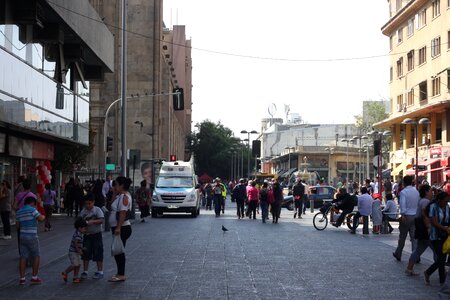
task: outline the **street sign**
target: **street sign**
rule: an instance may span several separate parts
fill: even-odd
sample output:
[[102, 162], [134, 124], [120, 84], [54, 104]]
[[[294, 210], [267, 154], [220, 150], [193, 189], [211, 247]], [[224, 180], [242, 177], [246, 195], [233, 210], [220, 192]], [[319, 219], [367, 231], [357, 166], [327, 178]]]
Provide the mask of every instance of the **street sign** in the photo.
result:
[[116, 169], [116, 165], [114, 164], [106, 164], [106, 170], [109, 171], [114, 171]]
[[[379, 155], [375, 155], [373, 158], [373, 166], [377, 168], [379, 167], [379, 159]], [[381, 160], [381, 164], [380, 166], [383, 166], [384, 165], [384, 161], [382, 157]]]

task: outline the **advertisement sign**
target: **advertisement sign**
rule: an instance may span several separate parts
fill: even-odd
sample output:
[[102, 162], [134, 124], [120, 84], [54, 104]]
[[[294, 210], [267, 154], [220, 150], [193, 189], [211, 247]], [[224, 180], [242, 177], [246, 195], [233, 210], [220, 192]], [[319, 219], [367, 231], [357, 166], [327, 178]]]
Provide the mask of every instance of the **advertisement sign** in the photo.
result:
[[433, 158], [440, 158], [442, 153], [442, 148], [440, 147], [435, 147], [430, 149], [430, 157]]

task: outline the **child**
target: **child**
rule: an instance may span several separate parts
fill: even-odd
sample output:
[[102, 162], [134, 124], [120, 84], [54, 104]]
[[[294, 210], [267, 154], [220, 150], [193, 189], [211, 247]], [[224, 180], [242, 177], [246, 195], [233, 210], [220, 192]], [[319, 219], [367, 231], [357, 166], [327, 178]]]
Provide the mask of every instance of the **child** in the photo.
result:
[[87, 229], [87, 225], [86, 221], [82, 218], [78, 217], [74, 223], [75, 231], [72, 237], [71, 243], [69, 249], [69, 254], [68, 254], [71, 265], [67, 267], [65, 271], [61, 273], [62, 278], [66, 283], [68, 278], [68, 273], [74, 271], [73, 279], [73, 283], [80, 283], [81, 281], [79, 276], [79, 272], [81, 264], [81, 256], [83, 252], [83, 247], [82, 249], [83, 241], [83, 234]]
[[31, 284], [41, 284], [42, 280], [37, 276], [40, 262], [39, 243], [37, 232], [37, 221], [42, 221], [46, 218], [38, 212], [36, 208], [36, 199], [33, 197], [26, 197], [24, 200], [24, 206], [17, 211], [16, 216], [16, 226], [19, 233], [19, 250], [20, 256], [19, 267], [20, 277], [19, 284], [24, 285], [26, 281], [25, 275], [26, 265], [26, 261], [29, 256], [32, 260], [32, 275]]

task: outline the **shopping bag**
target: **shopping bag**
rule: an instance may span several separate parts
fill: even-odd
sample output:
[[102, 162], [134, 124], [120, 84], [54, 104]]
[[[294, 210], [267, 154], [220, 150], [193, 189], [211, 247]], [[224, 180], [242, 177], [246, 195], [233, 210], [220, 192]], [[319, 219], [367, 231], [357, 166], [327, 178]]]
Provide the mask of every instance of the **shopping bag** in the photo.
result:
[[448, 237], [447, 238], [443, 245], [442, 252], [445, 254], [450, 254], [450, 236]]
[[120, 235], [113, 235], [113, 238], [111, 246], [111, 255], [114, 256], [121, 254], [125, 252], [125, 250], [124, 246], [120, 237]]

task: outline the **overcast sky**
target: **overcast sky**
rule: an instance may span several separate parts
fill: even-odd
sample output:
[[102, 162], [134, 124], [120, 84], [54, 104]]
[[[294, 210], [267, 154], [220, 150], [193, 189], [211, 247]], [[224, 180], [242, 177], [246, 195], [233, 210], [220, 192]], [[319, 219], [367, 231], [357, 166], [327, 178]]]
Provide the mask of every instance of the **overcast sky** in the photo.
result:
[[389, 100], [389, 55], [388, 38], [382, 34], [380, 29], [388, 20], [388, 2], [379, 0], [327, 0], [317, 1], [295, 0], [164, 0], [164, 19], [166, 26], [185, 25], [188, 39], [192, 39], [193, 81], [193, 125], [206, 119], [221, 123], [233, 130], [238, 137], [241, 130], [260, 130], [260, 119], [269, 117], [268, 108], [272, 102], [277, 106], [276, 117], [284, 117], [284, 105], [290, 105], [291, 113], [298, 113], [306, 123], [354, 123], [354, 115], [361, 113], [363, 100]]

